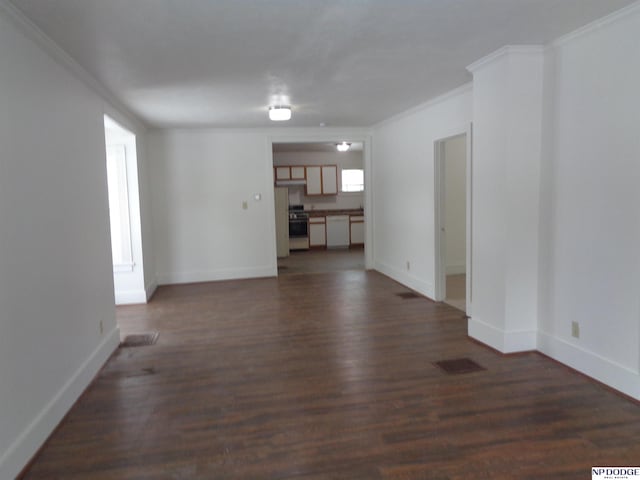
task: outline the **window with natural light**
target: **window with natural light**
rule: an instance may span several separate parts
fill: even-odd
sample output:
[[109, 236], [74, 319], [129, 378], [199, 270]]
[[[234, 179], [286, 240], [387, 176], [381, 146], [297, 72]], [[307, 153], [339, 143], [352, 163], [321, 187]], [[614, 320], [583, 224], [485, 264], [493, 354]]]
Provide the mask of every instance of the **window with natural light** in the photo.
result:
[[341, 186], [341, 192], [364, 192], [364, 174], [363, 169], [342, 169]]
[[132, 266], [132, 255], [127, 182], [126, 159], [126, 150], [125, 145], [108, 145], [107, 150], [107, 174], [110, 220], [113, 263], [114, 267]]

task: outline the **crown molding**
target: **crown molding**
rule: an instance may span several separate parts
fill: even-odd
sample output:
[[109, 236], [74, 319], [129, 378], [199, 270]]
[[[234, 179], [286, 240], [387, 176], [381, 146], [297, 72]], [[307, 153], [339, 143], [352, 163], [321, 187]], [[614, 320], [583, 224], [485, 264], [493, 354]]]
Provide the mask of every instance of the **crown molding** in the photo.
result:
[[104, 101], [109, 104], [140, 130], [147, 131], [148, 125], [119, 100], [116, 96], [82, 66], [15, 6], [8, 0], [0, 0], [0, 14], [2, 14], [48, 54], [58, 63], [69, 70], [74, 76], [80, 80]]
[[507, 45], [483, 57], [466, 67], [467, 70], [472, 74], [490, 64], [505, 56], [514, 54], [519, 55], [540, 55], [544, 53], [545, 47], [541, 45]]
[[634, 3], [594, 21], [556, 39], [550, 43], [550, 47], [560, 47], [578, 38], [589, 34], [599, 30], [602, 28], [619, 21], [635, 13], [640, 12], [640, 0]]
[[396, 121], [446, 101], [452, 98], [468, 92], [472, 92], [473, 82], [469, 82], [463, 85], [431, 99], [423, 103], [390, 117], [375, 124], [370, 128], [375, 129]]

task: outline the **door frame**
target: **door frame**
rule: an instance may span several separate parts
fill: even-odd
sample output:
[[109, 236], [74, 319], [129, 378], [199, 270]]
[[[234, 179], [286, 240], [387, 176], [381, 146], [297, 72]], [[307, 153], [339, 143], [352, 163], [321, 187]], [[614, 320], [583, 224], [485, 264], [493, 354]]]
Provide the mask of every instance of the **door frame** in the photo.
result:
[[[271, 185], [276, 185], [273, 173], [273, 143], [318, 143], [359, 142], [363, 144], [364, 197], [365, 237], [364, 253], [365, 259], [365, 269], [373, 269], [374, 265], [373, 222], [373, 199], [372, 195], [373, 173], [371, 152], [372, 148], [372, 138], [370, 134], [359, 131], [335, 129], [328, 130], [326, 133], [322, 132], [272, 134], [267, 137], [267, 160], [270, 171]], [[274, 205], [272, 232], [274, 241], [273, 252], [274, 272], [277, 277], [277, 260], [275, 240], [275, 207]], [[273, 198], [271, 202], [273, 206]]]
[[473, 176], [472, 163], [473, 130], [471, 122], [434, 141], [434, 235], [435, 253], [434, 264], [435, 268], [434, 299], [442, 302], [446, 296], [445, 228], [445, 188], [444, 184], [446, 167], [444, 146], [446, 141], [462, 135], [466, 135], [466, 206], [465, 210], [466, 220], [466, 315], [471, 316], [472, 300], [472, 240], [473, 236], [472, 193], [472, 180]]

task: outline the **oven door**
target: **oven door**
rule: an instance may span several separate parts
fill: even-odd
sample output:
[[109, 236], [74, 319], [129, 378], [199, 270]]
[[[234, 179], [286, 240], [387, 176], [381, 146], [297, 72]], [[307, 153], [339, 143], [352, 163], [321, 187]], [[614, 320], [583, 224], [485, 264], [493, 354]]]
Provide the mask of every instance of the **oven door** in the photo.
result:
[[308, 220], [305, 218], [299, 218], [295, 219], [289, 219], [289, 238], [301, 238], [308, 237]]

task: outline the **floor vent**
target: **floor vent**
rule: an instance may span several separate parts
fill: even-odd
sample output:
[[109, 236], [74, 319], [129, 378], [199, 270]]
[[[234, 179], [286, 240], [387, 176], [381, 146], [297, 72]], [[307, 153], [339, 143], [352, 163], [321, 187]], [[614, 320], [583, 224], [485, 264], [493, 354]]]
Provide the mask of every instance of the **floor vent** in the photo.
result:
[[155, 344], [159, 336], [159, 332], [151, 332], [136, 334], [131, 334], [126, 336], [119, 346], [124, 347], [132, 347], [147, 346]]
[[422, 298], [422, 296], [414, 292], [402, 292], [395, 294], [399, 297], [403, 299], [409, 299]]
[[458, 359], [453, 359], [436, 362], [434, 364], [443, 370], [446, 374], [462, 374], [475, 372], [479, 371], [486, 370], [486, 369], [474, 361], [468, 358], [460, 358]]

